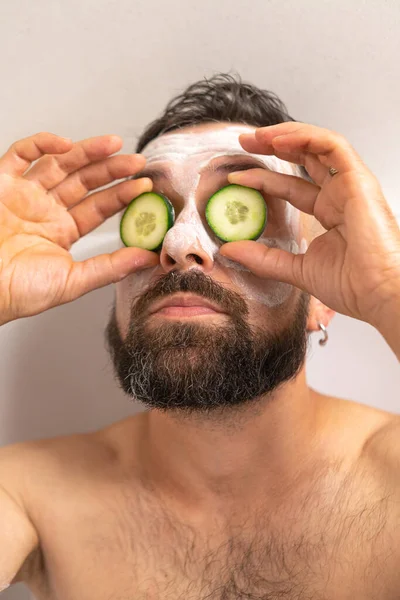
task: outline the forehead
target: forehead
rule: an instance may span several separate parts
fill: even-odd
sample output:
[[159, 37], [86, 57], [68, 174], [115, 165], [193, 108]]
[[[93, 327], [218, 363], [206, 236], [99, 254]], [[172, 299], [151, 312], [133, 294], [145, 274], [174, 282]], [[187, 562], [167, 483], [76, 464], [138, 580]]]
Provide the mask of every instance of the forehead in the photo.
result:
[[239, 142], [239, 135], [242, 133], [250, 133], [256, 129], [241, 125], [217, 124], [208, 124], [184, 128], [182, 130], [176, 131], [162, 135], [152, 141], [143, 149], [142, 154], [146, 157], [148, 162], [152, 162], [164, 160], [170, 160], [179, 161], [195, 155], [236, 151], [240, 152], [244, 152]]
[[209, 123], [182, 128], [180, 130], [161, 135], [145, 146], [141, 153], [145, 156], [148, 165], [155, 163], [174, 164], [178, 165], [184, 163], [188, 167], [188, 162], [197, 164], [201, 163], [205, 164], [214, 159], [225, 156], [233, 156], [253, 158], [270, 170], [291, 174], [299, 174], [297, 165], [282, 160], [273, 155], [252, 154], [245, 151], [239, 141], [240, 134], [254, 132], [257, 128], [245, 124], [227, 123]]

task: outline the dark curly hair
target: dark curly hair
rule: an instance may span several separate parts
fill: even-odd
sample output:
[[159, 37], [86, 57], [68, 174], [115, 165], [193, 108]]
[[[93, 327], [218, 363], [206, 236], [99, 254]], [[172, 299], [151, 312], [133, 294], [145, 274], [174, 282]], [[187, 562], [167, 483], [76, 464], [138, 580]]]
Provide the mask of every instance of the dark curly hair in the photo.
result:
[[[256, 127], [268, 126], [288, 121], [296, 121], [288, 113], [285, 105], [274, 92], [263, 90], [249, 83], [243, 82], [239, 75], [235, 75], [220, 73], [210, 78], [199, 81], [191, 85], [182, 93], [175, 97], [169, 102], [161, 116], [150, 123], [143, 132], [138, 141], [136, 151], [140, 153], [149, 142], [162, 134], [188, 126], [211, 122], [227, 122], [242, 123]], [[302, 175], [306, 180], [313, 181], [304, 166], [300, 166]]]

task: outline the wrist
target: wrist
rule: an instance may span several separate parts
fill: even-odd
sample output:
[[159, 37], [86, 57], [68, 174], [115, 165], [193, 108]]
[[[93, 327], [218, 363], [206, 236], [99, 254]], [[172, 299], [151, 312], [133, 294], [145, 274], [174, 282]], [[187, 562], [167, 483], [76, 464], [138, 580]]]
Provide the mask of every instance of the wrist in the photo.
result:
[[400, 280], [389, 296], [388, 294], [381, 303], [380, 310], [378, 310], [374, 319], [368, 322], [375, 327], [384, 338], [396, 355], [400, 362]]
[[7, 324], [10, 321], [6, 319], [5, 316], [0, 314], [0, 326]]

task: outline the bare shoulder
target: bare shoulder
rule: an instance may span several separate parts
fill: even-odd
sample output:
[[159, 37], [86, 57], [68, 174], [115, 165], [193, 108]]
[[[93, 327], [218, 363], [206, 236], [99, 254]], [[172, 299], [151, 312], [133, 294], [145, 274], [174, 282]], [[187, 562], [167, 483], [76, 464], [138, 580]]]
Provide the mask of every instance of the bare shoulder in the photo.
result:
[[354, 401], [341, 399], [334, 399], [338, 401], [339, 411], [346, 415], [346, 419], [349, 425], [349, 430], [354, 432], [354, 435], [360, 435], [360, 440], [362, 441], [360, 454], [369, 460], [380, 463], [390, 469], [393, 468], [397, 470], [398, 476], [400, 476], [400, 414], [395, 414], [379, 408], [359, 403]]
[[[2, 543], [7, 544], [9, 553], [8, 559], [12, 562], [13, 570], [11, 584], [32, 581], [42, 573], [40, 538], [41, 533], [39, 521], [37, 517], [46, 498], [53, 493], [54, 488], [58, 486], [60, 478], [63, 477], [61, 464], [70, 465], [71, 448], [76, 448], [76, 436], [63, 436], [65, 437], [19, 442], [0, 447], [0, 482], [1, 494], [0, 503], [2, 512], [0, 522], [3, 526], [2, 531]], [[7, 541], [7, 536], [12, 529], [14, 536]], [[14, 566], [18, 566], [18, 570], [15, 574]], [[1, 566], [7, 570], [7, 559], [6, 564]], [[5, 519], [8, 525], [4, 531]]]
[[5, 500], [8, 498], [8, 521], [23, 540], [23, 551], [27, 556], [10, 583], [21, 582], [28, 583], [41, 582], [44, 575], [44, 567], [40, 541], [46, 517], [45, 505], [61, 504], [64, 498], [69, 498], [72, 492], [79, 490], [83, 492], [92, 490], [96, 482], [106, 479], [113, 471], [112, 467], [115, 453], [111, 445], [104, 443], [97, 431], [58, 436], [9, 444], [0, 448], [0, 487], [7, 496], [2, 496], [0, 503], [4, 512], [7, 507]]
[[11, 488], [13, 494], [20, 503], [29, 507], [34, 506], [40, 501], [42, 494], [63, 481], [66, 485], [71, 479], [75, 482], [81, 477], [87, 480], [88, 471], [94, 475], [96, 471], [96, 466], [103, 464], [103, 467], [112, 461], [113, 453], [111, 446], [103, 443], [97, 434], [97, 430], [92, 432], [81, 433], [50, 437], [16, 443], [0, 448], [0, 480], [7, 481], [7, 487]]
[[348, 399], [328, 396], [316, 392], [317, 399], [323, 408], [322, 410], [329, 434], [332, 447], [337, 447], [345, 449], [346, 454], [354, 456], [372, 467], [379, 464], [386, 465], [388, 469], [397, 469], [400, 485], [400, 415], [394, 414], [380, 408], [367, 405]]
[[373, 433], [365, 443], [364, 450], [370, 459], [376, 461], [396, 479], [400, 490], [400, 415], [390, 413], [386, 422]]
[[360, 458], [363, 459], [393, 485], [398, 488], [400, 495], [400, 415], [396, 414], [374, 407], [347, 400], [340, 400], [342, 413], [347, 411], [349, 427], [349, 431], [354, 433], [355, 438], [360, 437]]
[[104, 478], [107, 465], [113, 465], [118, 458], [119, 446], [124, 446], [128, 439], [135, 439], [134, 430], [140, 418], [139, 414], [110, 424], [103, 428], [91, 431], [57, 436], [15, 443], [0, 448], [0, 481], [7, 481], [17, 500], [27, 500], [39, 487], [43, 488], [49, 485], [53, 486], [57, 479], [68, 478], [70, 474], [76, 480], [81, 474], [87, 481], [89, 472], [94, 478], [97, 468]]

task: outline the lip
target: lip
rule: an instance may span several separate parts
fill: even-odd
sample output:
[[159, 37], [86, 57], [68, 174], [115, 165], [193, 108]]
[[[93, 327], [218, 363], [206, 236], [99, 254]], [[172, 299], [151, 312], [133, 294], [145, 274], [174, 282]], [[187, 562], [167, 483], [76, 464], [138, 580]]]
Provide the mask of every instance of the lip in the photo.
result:
[[153, 314], [164, 308], [169, 307], [178, 307], [182, 308], [189, 307], [197, 307], [206, 308], [215, 312], [220, 313], [225, 313], [219, 307], [199, 296], [193, 295], [189, 295], [175, 294], [157, 303], [148, 313]]

